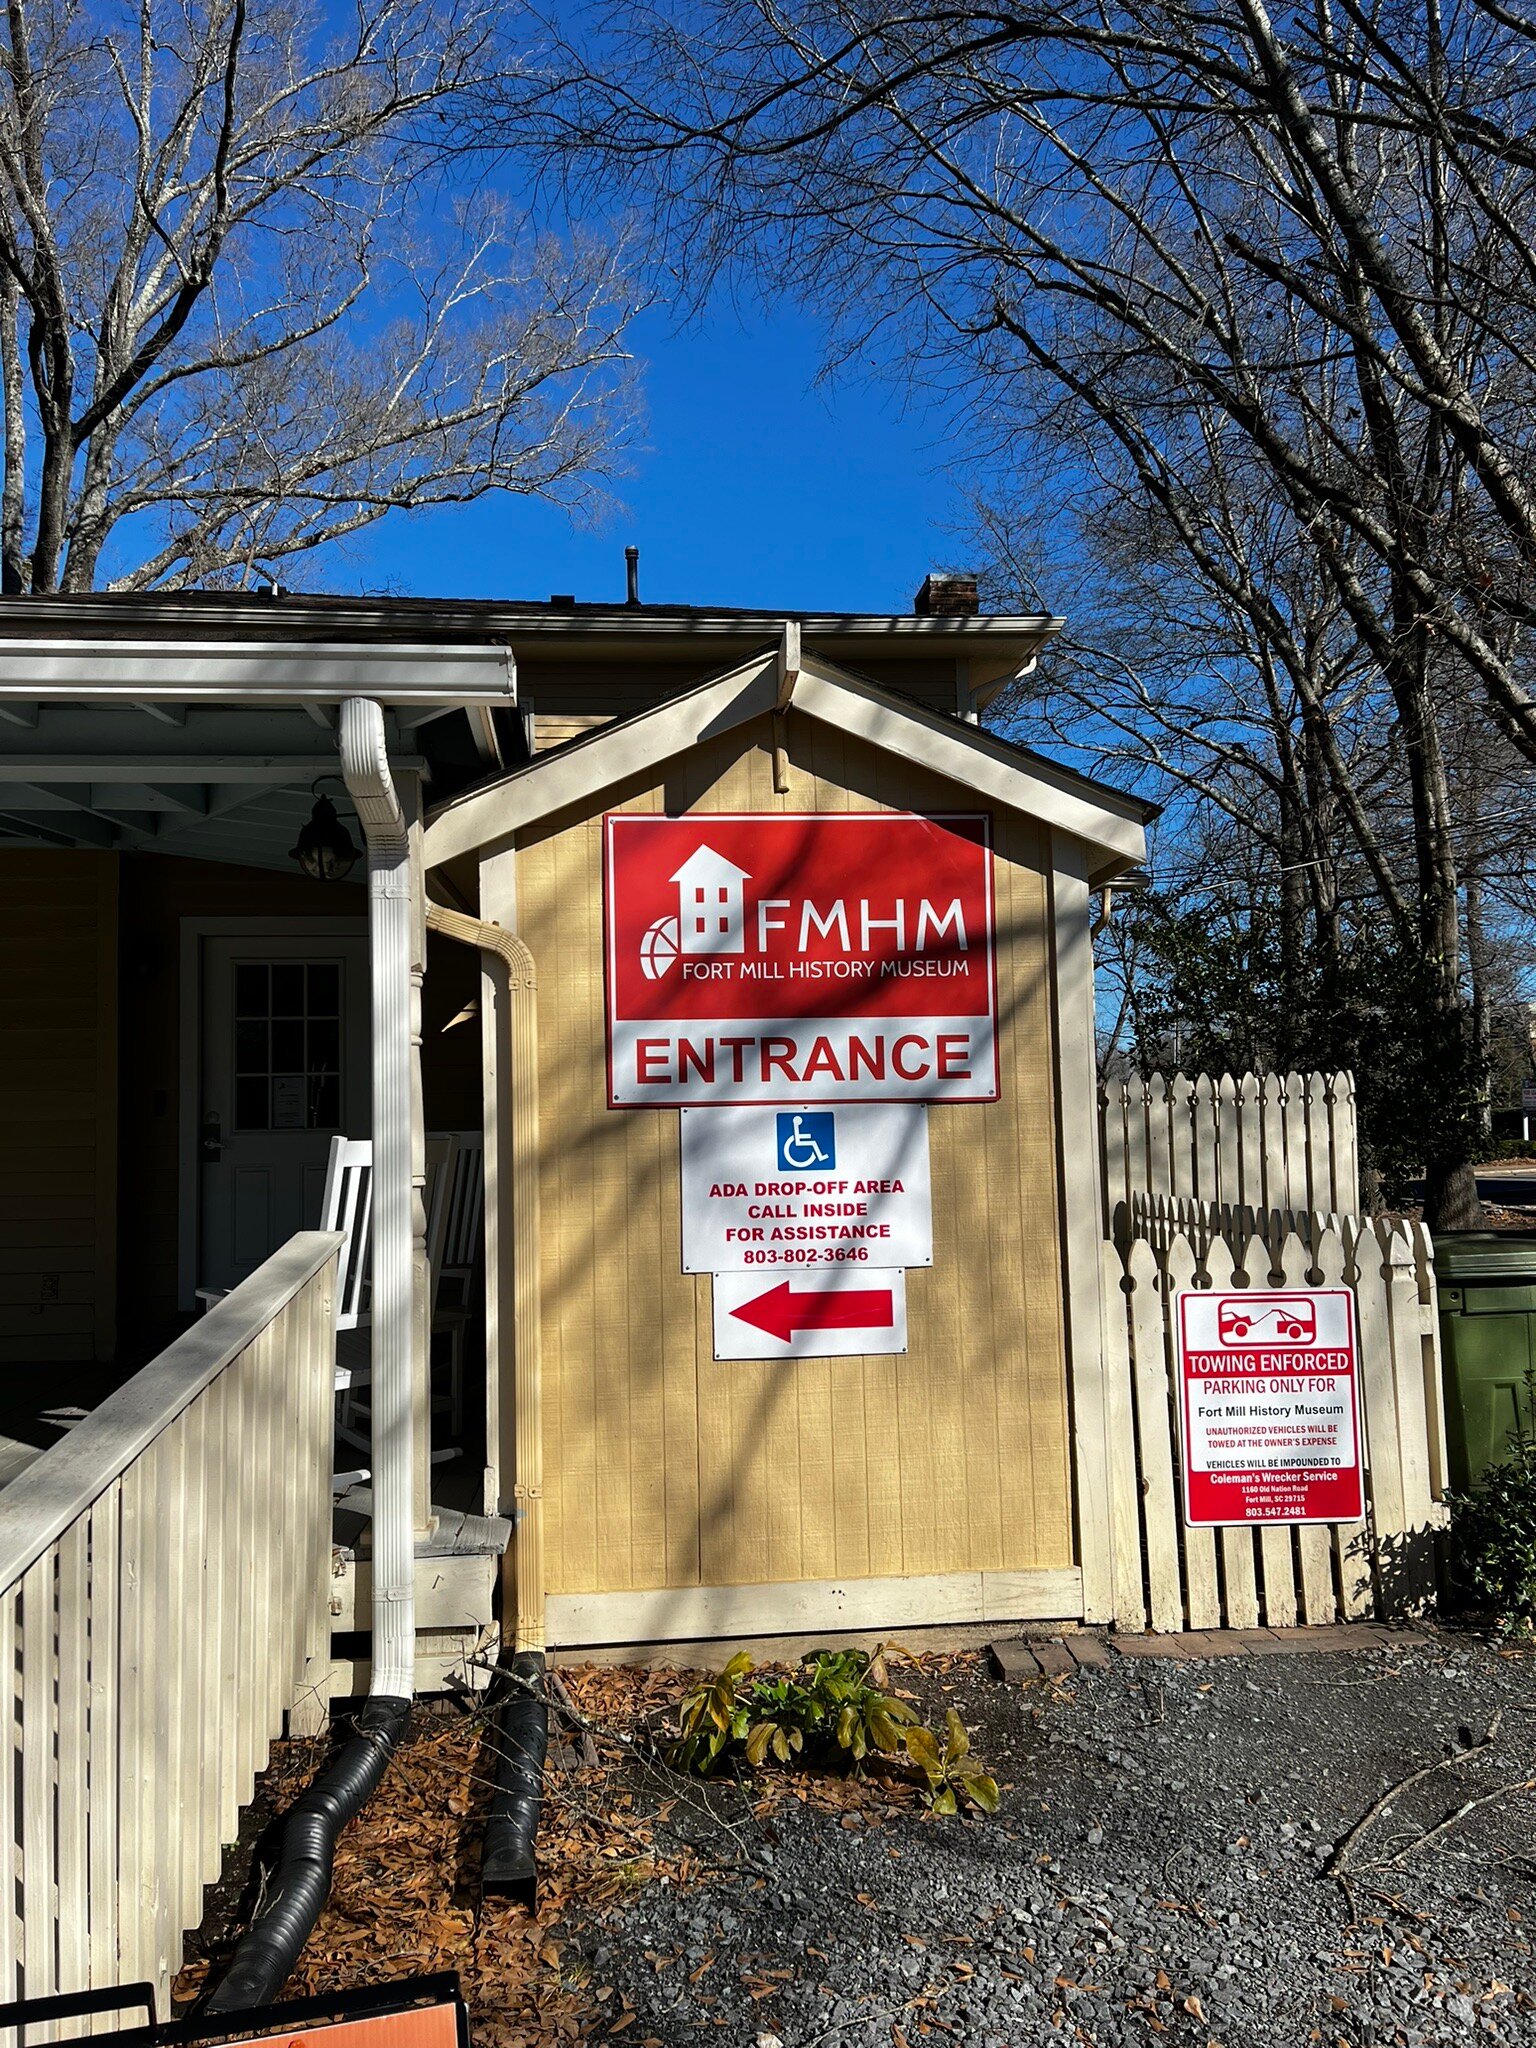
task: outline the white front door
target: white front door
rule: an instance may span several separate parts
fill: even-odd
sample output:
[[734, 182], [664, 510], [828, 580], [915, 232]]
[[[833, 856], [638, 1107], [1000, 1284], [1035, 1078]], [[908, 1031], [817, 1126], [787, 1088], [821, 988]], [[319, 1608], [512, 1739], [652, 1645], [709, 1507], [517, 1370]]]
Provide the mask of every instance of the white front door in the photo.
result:
[[198, 1125], [198, 1286], [227, 1289], [250, 1273], [297, 1230], [318, 1227], [330, 1138], [339, 1131], [354, 1139], [370, 1135], [368, 949], [362, 920], [356, 935], [338, 936], [330, 919], [325, 933], [254, 931], [248, 936], [204, 937], [201, 943], [201, 1064]]

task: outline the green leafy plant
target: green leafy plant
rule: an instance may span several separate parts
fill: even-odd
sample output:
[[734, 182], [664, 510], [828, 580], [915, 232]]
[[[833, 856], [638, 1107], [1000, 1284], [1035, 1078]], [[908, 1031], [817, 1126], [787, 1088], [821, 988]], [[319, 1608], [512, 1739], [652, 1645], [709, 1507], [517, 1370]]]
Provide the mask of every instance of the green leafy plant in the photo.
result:
[[996, 1782], [970, 1753], [969, 1736], [955, 1709], [948, 1709], [943, 1739], [923, 1725], [906, 1729], [904, 1739], [907, 1754], [924, 1778], [929, 1806], [935, 1814], [954, 1815], [963, 1801], [989, 1814], [997, 1810], [1000, 1795]]
[[870, 1754], [896, 1755], [902, 1747], [902, 1730], [919, 1719], [911, 1706], [883, 1688], [886, 1682], [884, 1660], [874, 1660], [861, 1651], [833, 1652], [819, 1649], [811, 1653], [806, 1666], [810, 1674], [809, 1691], [820, 1721], [830, 1727], [831, 1740], [858, 1765]]
[[752, 1719], [743, 1747], [747, 1761], [755, 1767], [762, 1765], [770, 1751], [781, 1764], [802, 1753], [806, 1735], [816, 1733], [819, 1711], [811, 1690], [785, 1675], [771, 1680], [758, 1678], [744, 1698]]
[[670, 1760], [680, 1769], [703, 1777], [712, 1774], [731, 1743], [745, 1740], [752, 1717], [738, 1698], [736, 1682], [752, 1669], [752, 1660], [744, 1651], [733, 1657], [716, 1677], [697, 1686], [685, 1696], [679, 1707], [680, 1738], [669, 1749]]
[[769, 1762], [861, 1770], [870, 1759], [917, 1777], [933, 1812], [954, 1815], [962, 1801], [989, 1813], [997, 1808], [998, 1792], [995, 1783], [969, 1755], [969, 1741], [958, 1715], [951, 1708], [943, 1737], [923, 1726], [914, 1708], [891, 1691], [885, 1652], [813, 1650], [794, 1673], [755, 1672], [747, 1653], [737, 1654], [718, 1675], [689, 1690], [679, 1706], [679, 1736], [667, 1751], [669, 1761], [680, 1770], [707, 1777], [739, 1754], [752, 1769]]
[[1472, 1604], [1497, 1615], [1507, 1623], [1529, 1625], [1536, 1620], [1536, 1368], [1526, 1369], [1523, 1408], [1504, 1458], [1486, 1470], [1471, 1491], [1449, 1495], [1452, 1574]]

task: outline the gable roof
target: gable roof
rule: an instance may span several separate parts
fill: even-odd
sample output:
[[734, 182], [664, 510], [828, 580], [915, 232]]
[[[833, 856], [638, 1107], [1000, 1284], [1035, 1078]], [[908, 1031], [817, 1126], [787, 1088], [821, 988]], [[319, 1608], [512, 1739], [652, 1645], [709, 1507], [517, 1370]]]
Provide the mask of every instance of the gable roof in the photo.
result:
[[782, 655], [768, 654], [622, 722], [610, 724], [457, 797], [429, 816], [423, 844], [428, 867], [510, 840], [516, 833], [572, 806], [601, 801], [604, 792], [756, 718], [788, 707], [1085, 843], [1090, 848], [1089, 873], [1094, 882], [1109, 880], [1145, 859], [1145, 826], [1157, 807], [1010, 744], [976, 726], [953, 720], [850, 674], [809, 653], [787, 671]]

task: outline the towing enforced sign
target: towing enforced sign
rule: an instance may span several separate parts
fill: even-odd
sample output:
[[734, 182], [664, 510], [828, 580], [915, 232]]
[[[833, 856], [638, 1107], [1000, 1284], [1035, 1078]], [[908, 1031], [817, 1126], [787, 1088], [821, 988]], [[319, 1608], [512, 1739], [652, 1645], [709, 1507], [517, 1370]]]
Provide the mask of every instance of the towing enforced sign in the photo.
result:
[[1186, 1524], [1192, 1527], [1355, 1522], [1364, 1514], [1354, 1296], [1349, 1288], [1297, 1288], [1278, 1290], [1183, 1289], [1174, 1295]]

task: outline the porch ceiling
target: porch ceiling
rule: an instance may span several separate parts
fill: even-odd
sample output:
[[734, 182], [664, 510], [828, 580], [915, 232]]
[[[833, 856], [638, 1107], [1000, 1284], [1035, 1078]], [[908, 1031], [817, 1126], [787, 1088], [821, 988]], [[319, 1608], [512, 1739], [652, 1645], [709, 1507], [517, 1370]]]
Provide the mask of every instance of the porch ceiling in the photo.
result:
[[[350, 697], [369, 697], [385, 707], [387, 744], [395, 767], [420, 771], [439, 798], [524, 752], [514, 658], [505, 643], [401, 640], [378, 644], [243, 635], [237, 638], [123, 636], [128, 618], [109, 607], [104, 618], [118, 630], [104, 638], [51, 607], [28, 606], [12, 620], [15, 637], [0, 636], [0, 843], [154, 851], [284, 870], [321, 775], [338, 776], [337, 706]], [[345, 815], [348, 806], [338, 784], [329, 792]]]
[[[150, 700], [123, 703], [31, 702], [0, 695], [0, 844], [148, 851], [290, 871], [289, 852], [313, 804], [312, 784], [323, 775], [336, 776], [339, 769], [333, 712], [322, 704], [242, 706], [193, 704]], [[483, 723], [466, 724], [460, 705], [398, 708], [386, 718], [392, 763], [432, 778], [437, 764], [453, 782], [456, 768], [485, 770], [486, 731]], [[338, 782], [327, 790], [347, 818], [347, 800]]]

